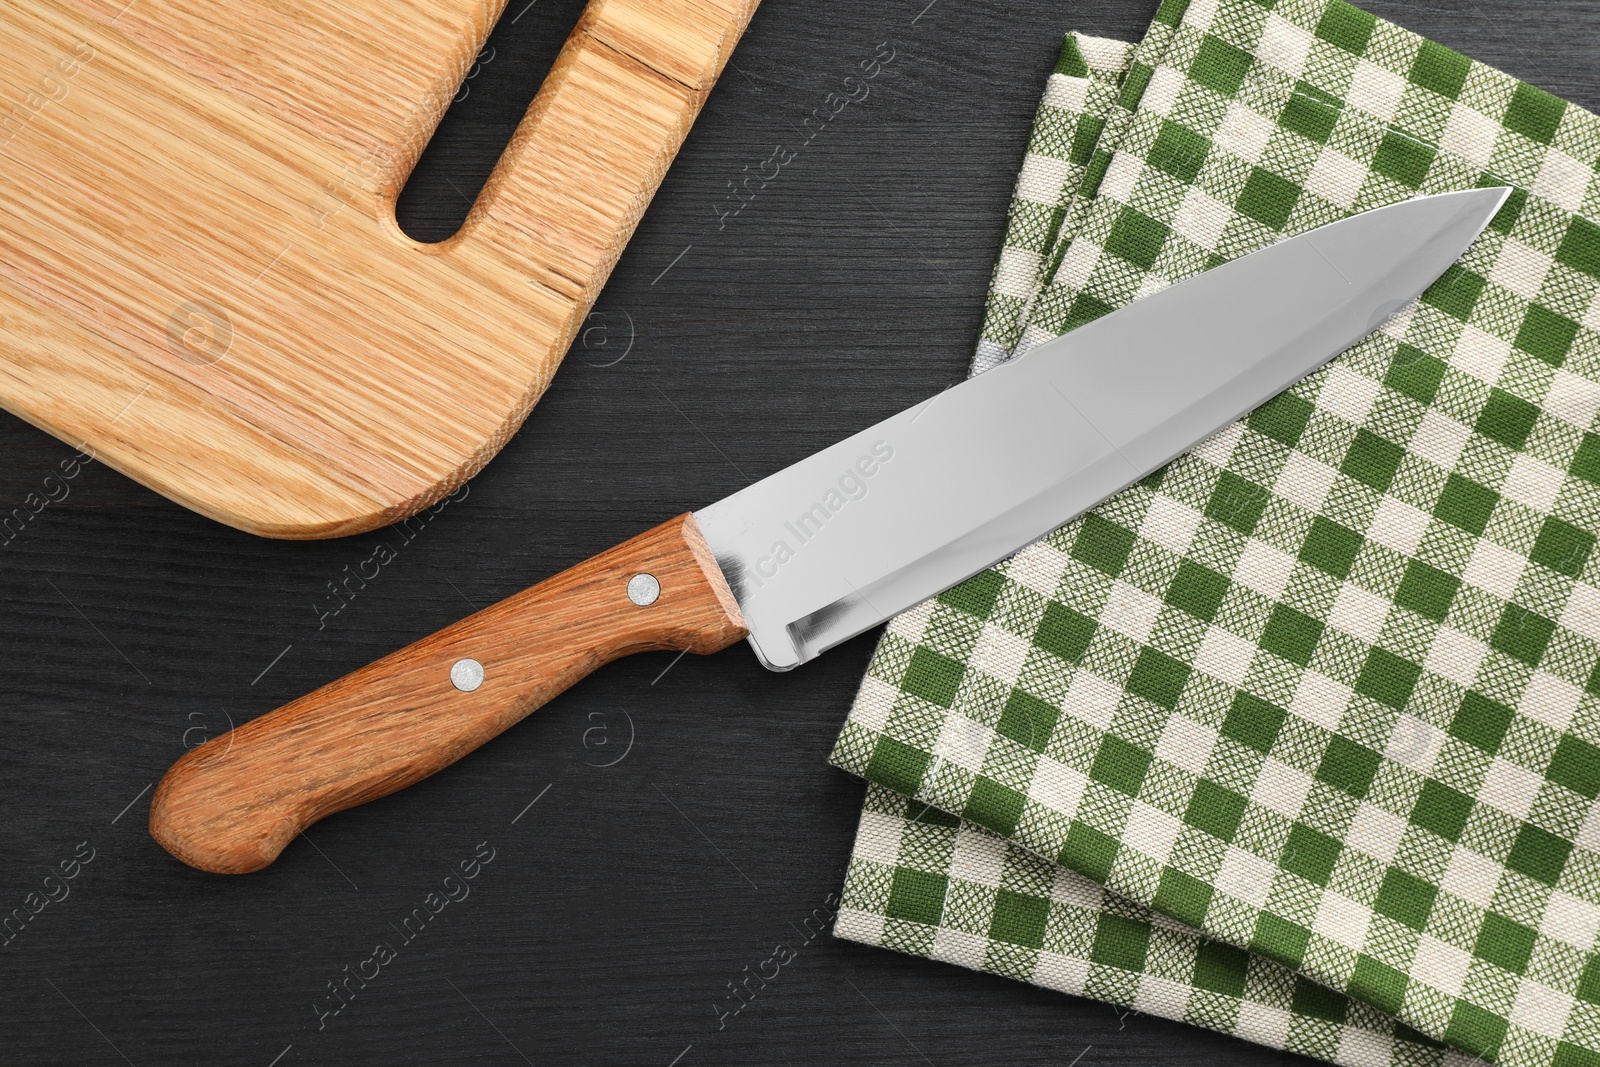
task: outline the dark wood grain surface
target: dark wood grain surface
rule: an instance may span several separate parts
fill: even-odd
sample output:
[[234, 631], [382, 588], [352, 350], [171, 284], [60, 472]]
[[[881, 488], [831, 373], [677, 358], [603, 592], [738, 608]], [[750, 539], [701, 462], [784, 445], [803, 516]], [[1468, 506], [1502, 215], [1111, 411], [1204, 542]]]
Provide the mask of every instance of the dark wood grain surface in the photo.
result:
[[[680, 1064], [962, 1064], [1277, 1064], [1294, 1058], [1194, 1029], [806, 931], [805, 920], [841, 887], [863, 786], [824, 763], [877, 635], [867, 635], [788, 675], [767, 674], [741, 646], [709, 658], [648, 654], [604, 669], [478, 753], [411, 789], [321, 823], [263, 873], [227, 879], [184, 868], [145, 834], [150, 785], [187, 749], [688, 508], [698, 507], [963, 377], [1027, 128], [1063, 30], [1137, 37], [1155, 1], [767, 0], [553, 386], [526, 427], [461, 497], [412, 528], [323, 543], [267, 543], [208, 522], [94, 464], [74, 467], [72, 449], [10, 417], [0, 418], [0, 511], [10, 512], [55, 475], [54, 501], [0, 548], [0, 648], [6, 673], [0, 720], [0, 913], [17, 907], [63, 864], [77, 873], [0, 953], [0, 1064]], [[444, 237], [459, 221], [581, 7], [575, 0], [515, 0], [401, 201], [402, 224], [418, 238]], [[1598, 0], [1385, 0], [1366, 7], [1590, 108], [1600, 108]], [[722, 222], [727, 184], [797, 137], [800, 120], [885, 40], [898, 58], [735, 219]], [[747, 1008], [718, 1025], [728, 985], [784, 941], [798, 954]], [[345, 1003], [329, 987], [377, 970]]]

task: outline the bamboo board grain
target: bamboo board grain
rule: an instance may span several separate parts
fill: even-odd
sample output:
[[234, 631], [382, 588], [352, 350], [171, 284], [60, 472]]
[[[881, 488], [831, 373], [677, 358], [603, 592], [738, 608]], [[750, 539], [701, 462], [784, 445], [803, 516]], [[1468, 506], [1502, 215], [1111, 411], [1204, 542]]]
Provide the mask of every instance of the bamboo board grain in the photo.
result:
[[176, 501], [227, 524], [265, 536], [314, 539], [373, 530], [427, 507], [478, 471], [519, 426], [544, 390], [753, 12], [757, 0], [592, 0], [459, 234], [432, 246], [408, 239], [393, 220], [397, 195], [506, 0], [33, 0], [9, 0], [0, 11], [0, 405]]

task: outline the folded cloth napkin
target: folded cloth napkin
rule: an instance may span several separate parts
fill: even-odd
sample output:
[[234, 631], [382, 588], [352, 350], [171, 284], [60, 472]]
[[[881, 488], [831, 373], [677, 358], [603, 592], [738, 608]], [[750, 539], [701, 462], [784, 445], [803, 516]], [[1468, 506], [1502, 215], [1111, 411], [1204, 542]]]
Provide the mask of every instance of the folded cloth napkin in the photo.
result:
[[1093, 150], [1040, 137], [1045, 125], [1091, 129], [1093, 89], [1117, 78], [1088, 64], [1053, 76], [1017, 203], [1046, 204], [1060, 176], [1060, 229], [1032, 235], [1014, 211], [975, 368], [1048, 339], [1206, 267], [1348, 214], [1424, 193], [1508, 183], [1518, 190], [1473, 250], [1415, 305], [1321, 372], [1079, 521], [889, 625], [832, 759], [872, 782], [836, 932], [1205, 1025], [1345, 1064], [1464, 1058], [1564, 1067], [1600, 1063], [1600, 708], [1600, 435], [1590, 432], [1600, 407], [1600, 119], [1339, 1], [1166, 0], [1132, 61]]

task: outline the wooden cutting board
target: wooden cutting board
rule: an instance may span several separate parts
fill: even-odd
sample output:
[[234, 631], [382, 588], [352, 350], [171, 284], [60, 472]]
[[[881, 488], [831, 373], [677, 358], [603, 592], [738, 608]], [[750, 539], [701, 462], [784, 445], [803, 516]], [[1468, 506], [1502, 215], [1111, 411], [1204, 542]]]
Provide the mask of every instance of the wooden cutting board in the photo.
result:
[[315, 538], [357, 533], [399, 520], [451, 492], [495, 454], [541, 395], [753, 12], [757, 0], [592, 0], [460, 233], [439, 245], [413, 242], [394, 223], [394, 200], [507, 0], [8, 0], [0, 8], [0, 405], [184, 505], [237, 528], [272, 537]]

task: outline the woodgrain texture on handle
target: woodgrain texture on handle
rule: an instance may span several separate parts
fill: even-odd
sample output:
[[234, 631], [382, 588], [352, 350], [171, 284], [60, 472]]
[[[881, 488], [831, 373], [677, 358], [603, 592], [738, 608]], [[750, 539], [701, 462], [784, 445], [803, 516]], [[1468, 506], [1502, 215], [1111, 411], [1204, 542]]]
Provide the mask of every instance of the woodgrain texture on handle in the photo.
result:
[[476, 473], [518, 428], [549, 382], [749, 20], [756, 0], [591, 0], [458, 235], [434, 245], [415, 242], [396, 225], [396, 199], [507, 0], [5, 0], [0, 18], [0, 405], [192, 510], [252, 533], [281, 538], [337, 537], [389, 525], [433, 503]]
[[[497, 735], [603, 664], [627, 655], [650, 650], [687, 650], [705, 655], [725, 648], [747, 634], [735, 602], [691, 515], [687, 513], [188, 752], [164, 776], [151, 802], [150, 833], [172, 854], [194, 867], [216, 873], [246, 873], [266, 867], [301, 830], [332, 813], [387, 795], [435, 773]], [[465, 657], [481, 663], [485, 679], [475, 691], [461, 692], [451, 681], [451, 666]], [[628, 581], [643, 572], [659, 581], [660, 597], [647, 606], [633, 603], [627, 592]]]

